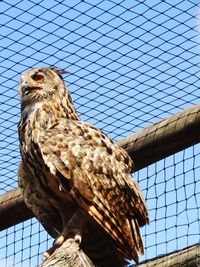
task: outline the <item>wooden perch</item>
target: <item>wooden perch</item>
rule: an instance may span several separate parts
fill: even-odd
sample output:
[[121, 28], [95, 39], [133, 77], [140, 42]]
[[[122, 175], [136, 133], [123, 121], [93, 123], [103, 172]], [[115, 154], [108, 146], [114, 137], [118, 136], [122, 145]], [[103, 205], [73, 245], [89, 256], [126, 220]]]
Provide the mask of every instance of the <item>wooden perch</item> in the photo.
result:
[[[131, 157], [134, 163], [134, 171], [138, 170], [166, 157], [200, 142], [200, 105], [196, 105], [192, 107], [176, 114], [166, 119], [129, 136], [117, 143], [126, 150]], [[0, 196], [0, 231], [33, 217], [33, 215], [24, 204], [20, 189], [15, 189]]]
[[170, 254], [166, 256], [161, 257], [139, 264], [138, 267], [170, 267], [196, 267], [200, 266], [200, 245], [193, 245], [195, 246], [189, 247], [187, 248], [177, 252]]
[[84, 252], [80, 249], [78, 244], [72, 239], [68, 239], [63, 243], [61, 247], [54, 252], [49, 259], [43, 262], [39, 267], [55, 267], [53, 266], [60, 267], [95, 267], [91, 261]]

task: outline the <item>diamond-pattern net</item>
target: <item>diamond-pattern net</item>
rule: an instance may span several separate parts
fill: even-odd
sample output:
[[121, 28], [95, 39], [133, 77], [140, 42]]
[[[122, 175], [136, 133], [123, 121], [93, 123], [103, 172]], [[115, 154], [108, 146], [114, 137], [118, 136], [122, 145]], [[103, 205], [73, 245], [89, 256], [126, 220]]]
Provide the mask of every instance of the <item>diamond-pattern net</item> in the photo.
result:
[[[21, 73], [27, 69], [32, 67], [53, 65], [67, 70], [71, 73], [65, 76], [65, 81], [69, 88], [81, 118], [99, 127], [113, 139], [118, 140], [190, 106], [198, 103], [200, 96], [199, 83], [200, 63], [199, 10], [198, 1], [190, 0], [141, 1], [131, 0], [85, 0], [65, 1], [53, 0], [49, 1], [39, 0], [15, 0], [11, 1], [6, 0], [0, 2], [1, 19], [0, 24], [0, 81], [1, 85], [0, 96], [0, 194], [17, 187], [17, 167], [20, 159], [18, 146], [17, 125], [19, 118], [19, 106], [18, 86]], [[151, 219], [151, 224], [142, 230], [145, 247], [145, 255], [142, 259], [148, 259], [186, 247], [199, 242], [200, 225], [199, 221], [200, 193], [200, 161], [199, 144], [171, 156], [135, 173], [136, 177], [139, 181], [148, 203]], [[37, 266], [42, 260], [41, 255], [53, 242], [36, 220], [32, 219], [1, 232], [0, 257], [0, 266]]]

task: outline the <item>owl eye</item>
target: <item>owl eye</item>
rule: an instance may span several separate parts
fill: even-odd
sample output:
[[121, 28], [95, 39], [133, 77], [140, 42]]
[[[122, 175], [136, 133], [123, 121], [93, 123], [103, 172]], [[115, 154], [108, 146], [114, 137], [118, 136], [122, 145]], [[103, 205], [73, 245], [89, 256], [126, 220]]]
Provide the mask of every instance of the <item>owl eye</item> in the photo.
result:
[[44, 75], [42, 74], [34, 74], [32, 77], [32, 79], [38, 83], [42, 83], [44, 80]]

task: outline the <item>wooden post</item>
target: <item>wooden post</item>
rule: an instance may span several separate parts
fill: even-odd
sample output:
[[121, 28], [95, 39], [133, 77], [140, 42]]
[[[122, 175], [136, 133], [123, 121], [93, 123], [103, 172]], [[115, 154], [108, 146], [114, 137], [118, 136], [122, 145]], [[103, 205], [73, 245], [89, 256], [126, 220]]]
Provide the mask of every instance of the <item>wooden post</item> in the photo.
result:
[[78, 244], [72, 239], [68, 239], [63, 243], [61, 247], [56, 250], [51, 256], [51, 257], [42, 263], [39, 267], [55, 267], [53, 266], [60, 267], [95, 267], [91, 261], [84, 252], [80, 249]]

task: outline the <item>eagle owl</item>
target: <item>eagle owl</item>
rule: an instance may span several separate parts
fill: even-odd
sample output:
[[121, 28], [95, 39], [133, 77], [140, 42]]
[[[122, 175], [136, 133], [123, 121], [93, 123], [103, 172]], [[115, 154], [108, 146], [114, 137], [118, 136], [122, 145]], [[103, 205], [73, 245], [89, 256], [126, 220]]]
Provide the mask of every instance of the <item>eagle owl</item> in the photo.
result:
[[50, 235], [56, 239], [55, 244], [58, 247], [71, 235], [80, 245], [83, 250], [95, 264], [102, 266], [124, 266], [127, 259], [133, 259], [138, 263], [138, 255], [144, 253], [139, 227], [149, 223], [149, 217], [144, 198], [138, 185], [131, 175], [132, 162], [127, 153], [119, 147], [106, 135], [97, 128], [79, 119], [68, 90], [61, 76], [63, 71], [53, 67], [47, 68], [33, 68], [22, 75], [20, 85], [21, 107], [21, 119], [18, 126], [20, 144], [21, 162], [19, 169], [19, 185], [22, 190], [25, 202]]

